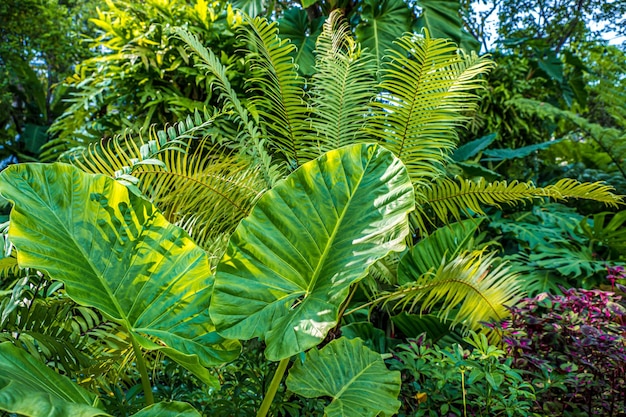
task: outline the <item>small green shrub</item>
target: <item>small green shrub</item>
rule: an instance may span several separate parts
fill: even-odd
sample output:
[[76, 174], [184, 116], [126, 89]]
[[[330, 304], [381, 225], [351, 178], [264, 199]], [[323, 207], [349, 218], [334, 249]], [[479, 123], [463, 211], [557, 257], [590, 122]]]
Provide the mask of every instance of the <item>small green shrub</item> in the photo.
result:
[[458, 344], [445, 348], [430, 344], [423, 335], [399, 346], [388, 364], [392, 370], [401, 370], [403, 381], [401, 396], [403, 401], [399, 416], [424, 416], [441, 417], [464, 416], [528, 416], [535, 397], [533, 387], [523, 379], [519, 372], [511, 368], [511, 359], [504, 359], [504, 352], [495, 346], [489, 345], [486, 336], [472, 332], [470, 336], [464, 339], [468, 344], [469, 350]]

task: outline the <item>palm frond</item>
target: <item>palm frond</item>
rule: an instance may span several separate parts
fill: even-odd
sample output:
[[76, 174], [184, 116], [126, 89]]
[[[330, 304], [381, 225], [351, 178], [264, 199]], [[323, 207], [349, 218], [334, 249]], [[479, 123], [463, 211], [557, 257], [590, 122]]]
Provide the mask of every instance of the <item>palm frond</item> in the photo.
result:
[[478, 251], [462, 253], [448, 262], [443, 262], [436, 271], [417, 276], [413, 282], [409, 282], [393, 292], [382, 296], [386, 304], [394, 310], [400, 310], [408, 312], [417, 311], [421, 314], [432, 311], [438, 311], [437, 315], [443, 320], [452, 319], [452, 326], [460, 324], [468, 328], [479, 329], [482, 322], [499, 321], [507, 317], [509, 313], [506, 307], [515, 304], [523, 295], [517, 275], [511, 272], [505, 263], [496, 264], [495, 254], [484, 255]]
[[324, 25], [323, 31], [318, 38], [316, 47], [317, 59], [316, 66], [317, 72], [312, 76], [311, 101], [311, 121], [313, 133], [310, 143], [310, 151], [305, 154], [307, 158], [312, 159], [327, 151], [345, 146], [358, 140], [365, 141], [369, 136], [364, 130], [371, 101], [376, 94], [375, 63], [372, 55], [362, 50], [360, 46], [354, 39], [351, 32], [340, 11], [336, 10], [332, 12]]
[[[96, 310], [78, 305], [63, 294], [61, 283], [52, 281], [39, 273], [31, 273], [16, 282], [9, 295], [0, 298], [0, 342], [8, 341], [26, 350], [32, 355], [70, 377], [85, 375], [85, 370], [96, 367], [104, 369], [114, 365], [104, 366], [104, 356], [98, 340], [94, 336], [96, 331], [104, 326], [105, 320]], [[121, 350], [130, 348], [127, 340]], [[88, 374], [93, 377], [93, 372]]]
[[250, 80], [257, 93], [250, 99], [261, 117], [260, 121], [268, 136], [270, 146], [274, 146], [284, 157], [291, 168], [295, 168], [306, 162], [306, 158], [302, 153], [306, 146], [305, 138], [309, 130], [309, 123], [306, 121], [309, 111], [304, 100], [304, 81], [299, 75], [290, 54], [295, 47], [286, 40], [282, 40], [278, 35], [277, 22], [270, 23], [265, 19], [259, 17], [252, 19], [248, 18], [246, 27], [253, 52], [253, 68], [258, 74]]
[[448, 160], [448, 155], [458, 142], [456, 128], [467, 119], [464, 114], [477, 107], [478, 97], [472, 92], [484, 84], [479, 75], [486, 74], [493, 65], [490, 60], [457, 52], [457, 46], [448, 40], [431, 38], [426, 30], [422, 36], [406, 35], [397, 41], [398, 50], [389, 51], [390, 61], [382, 69], [381, 93], [375, 105], [376, 109], [369, 131], [404, 162], [414, 183], [424, 185], [443, 174], [443, 164]]
[[447, 224], [450, 216], [460, 221], [462, 214], [470, 216], [474, 214], [485, 215], [481, 206], [494, 206], [500, 208], [504, 205], [513, 206], [525, 201], [531, 201], [537, 198], [549, 197], [555, 200], [566, 200], [570, 198], [589, 199], [601, 202], [616, 207], [622, 202], [622, 197], [613, 193], [613, 187], [600, 183], [584, 183], [571, 179], [562, 179], [555, 184], [544, 187], [537, 187], [530, 182], [504, 181], [487, 182], [483, 179], [476, 181], [461, 179], [454, 181], [447, 178], [433, 182], [431, 187], [422, 187], [421, 191], [423, 198], [416, 211], [417, 222], [422, 228], [427, 222], [428, 216], [427, 209], [431, 209], [436, 217]]

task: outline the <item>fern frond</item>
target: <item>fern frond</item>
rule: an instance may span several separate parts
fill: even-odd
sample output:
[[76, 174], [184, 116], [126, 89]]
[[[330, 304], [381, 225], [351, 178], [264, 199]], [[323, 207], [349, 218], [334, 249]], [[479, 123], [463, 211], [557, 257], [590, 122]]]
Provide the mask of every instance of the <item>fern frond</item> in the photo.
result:
[[468, 328], [479, 329], [482, 322], [499, 321], [507, 317], [509, 313], [506, 307], [515, 304], [523, 295], [517, 275], [510, 272], [509, 267], [503, 263], [496, 265], [495, 254], [484, 255], [479, 251], [461, 253], [449, 262], [445, 262], [434, 272], [423, 274], [391, 293], [383, 295], [386, 304], [395, 310], [427, 312], [435, 311], [442, 320], [452, 319], [452, 326], [460, 324]]
[[[198, 116], [195, 122], [190, 119], [159, 132], [151, 131], [149, 140], [123, 135], [105, 144], [93, 145], [74, 163], [87, 172], [102, 173], [128, 181], [151, 200], [166, 216], [170, 222], [183, 227], [199, 245], [209, 249], [224, 234], [230, 234], [241, 218], [245, 217], [258, 197], [267, 187], [262, 166], [272, 162], [255, 158], [253, 147], [250, 152], [254, 157], [230, 151], [218, 145], [210, 144], [209, 138], [198, 142], [194, 135], [209, 124]], [[189, 151], [183, 150], [193, 145], [195, 149]]]
[[239, 126], [237, 142], [242, 146], [242, 153], [247, 151], [253, 155], [263, 169], [262, 171], [268, 188], [271, 188], [281, 175], [272, 164], [271, 157], [265, 148], [261, 133], [258, 127], [258, 121], [242, 103], [231, 85], [226, 73], [226, 69], [212, 51], [203, 46], [194, 35], [182, 29], [177, 29], [176, 33], [199, 58], [200, 62], [194, 66], [204, 69], [215, 77], [215, 87], [220, 91], [220, 100], [224, 102], [224, 111], [232, 109], [236, 116]]
[[371, 101], [376, 94], [375, 63], [372, 55], [362, 50], [359, 44], [355, 41], [348, 25], [345, 21], [340, 10], [334, 10], [324, 24], [323, 33], [318, 37], [316, 49], [317, 59], [316, 66], [317, 72], [312, 76], [311, 101], [311, 121], [313, 133], [310, 143], [310, 151], [305, 154], [307, 158], [312, 159], [330, 150], [339, 148], [358, 141], [365, 141], [369, 136], [364, 130]]
[[475, 241], [474, 236], [483, 218], [477, 219], [468, 219], [441, 227], [431, 234], [425, 237], [415, 244], [411, 250], [403, 257], [402, 261], [398, 267], [398, 275], [397, 280], [399, 284], [405, 284], [413, 279], [414, 274], [422, 275], [439, 267], [444, 259], [451, 259], [456, 257], [461, 253], [473, 249], [480, 249], [479, 243]]
[[100, 173], [124, 180], [132, 184], [136, 184], [137, 180], [132, 173], [141, 166], [154, 165], [164, 166], [158, 157], [159, 153], [166, 151], [185, 151], [192, 139], [203, 137], [206, 131], [212, 124], [218, 114], [205, 114], [203, 118], [197, 111], [193, 119], [189, 116], [182, 121], [158, 131], [152, 127], [149, 131], [148, 138], [144, 139], [141, 130], [136, 137], [127, 132], [108, 141], [103, 141], [90, 145], [86, 148], [72, 154], [69, 161], [86, 172], [93, 173]]
[[302, 154], [306, 146], [305, 138], [309, 130], [309, 123], [306, 121], [309, 111], [304, 100], [304, 81], [299, 75], [290, 54], [295, 47], [286, 40], [282, 40], [278, 35], [277, 22], [268, 23], [266, 19], [257, 17], [253, 19], [248, 18], [246, 27], [248, 31], [248, 36], [253, 52], [253, 68], [258, 74], [249, 81], [253, 84], [258, 93], [251, 100], [261, 117], [261, 123], [265, 129], [271, 144], [281, 153], [292, 168], [296, 168], [306, 161], [306, 156]]
[[609, 206], [617, 208], [623, 201], [622, 196], [614, 194], [615, 189], [611, 186], [605, 184], [601, 182], [587, 183], [583, 183], [573, 179], [565, 178], [558, 181], [556, 184], [543, 187], [546, 194], [556, 200], [565, 200], [571, 198], [592, 200], [604, 203]]
[[431, 187], [421, 187], [423, 201], [418, 201], [418, 208], [415, 213], [419, 224], [424, 225], [428, 216], [427, 209], [431, 209], [439, 220], [447, 223], [450, 216], [460, 221], [462, 214], [470, 216], [474, 214], [485, 215], [481, 206], [494, 206], [500, 208], [504, 205], [513, 206], [525, 201], [531, 201], [536, 198], [548, 197], [558, 201], [572, 198], [589, 199], [601, 202], [615, 207], [622, 202], [622, 197], [614, 194], [612, 187], [599, 183], [582, 183], [572, 179], [562, 179], [555, 184], [544, 187], [537, 187], [530, 182], [524, 183], [515, 181], [509, 182], [503, 181], [487, 182], [483, 179], [476, 181], [461, 178], [457, 181], [443, 179], [434, 182]]
[[30, 274], [17, 281], [10, 292], [10, 296], [2, 297], [0, 301], [0, 341], [8, 341], [27, 350], [32, 355], [69, 376], [80, 375], [84, 369], [94, 366], [100, 362], [102, 357], [99, 351], [93, 351], [94, 339], [90, 332], [102, 324], [103, 318], [98, 312], [90, 308], [79, 306], [60, 291], [61, 283], [49, 280], [40, 274]]
[[140, 181], [139, 186], [142, 192], [165, 214], [169, 221], [185, 229], [196, 242], [207, 249], [223, 236], [231, 233], [243, 217], [247, 216], [257, 199], [266, 188], [259, 167], [249, 157], [231, 152], [225, 152], [216, 146], [198, 146], [193, 153], [183, 153], [175, 151], [166, 151], [161, 155], [164, 167], [154, 165], [139, 168], [134, 174]]
[[414, 183], [424, 185], [443, 174], [443, 165], [448, 159], [448, 153], [457, 146], [458, 139], [455, 129], [466, 120], [464, 113], [477, 107], [478, 97], [472, 92], [484, 84], [479, 75], [486, 74], [493, 65], [491, 61], [476, 56], [457, 53], [457, 46], [448, 40], [431, 38], [425, 30], [422, 36], [406, 35], [395, 42], [399, 49], [389, 51], [391, 59], [382, 70], [381, 91], [378, 101], [374, 103], [376, 109], [369, 132], [404, 162]]

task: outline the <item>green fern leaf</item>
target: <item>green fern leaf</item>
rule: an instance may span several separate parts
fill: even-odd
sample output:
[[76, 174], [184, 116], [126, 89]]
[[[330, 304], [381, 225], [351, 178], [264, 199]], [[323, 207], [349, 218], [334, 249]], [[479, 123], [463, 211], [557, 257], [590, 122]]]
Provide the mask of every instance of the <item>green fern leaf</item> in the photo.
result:
[[460, 324], [468, 328], [479, 329], [482, 322], [499, 321], [509, 316], [506, 306], [513, 304], [523, 296], [518, 276], [510, 271], [509, 267], [502, 263], [497, 266], [494, 254], [483, 255], [480, 251], [462, 253], [451, 261], [442, 263], [436, 272], [411, 277], [411, 281], [392, 293], [383, 295], [386, 304], [395, 310], [427, 312], [438, 311], [437, 315], [443, 320], [452, 320], [452, 326]]
[[479, 76], [487, 73], [494, 64], [489, 60], [457, 51], [457, 46], [448, 40], [431, 38], [425, 30], [422, 36], [406, 35], [395, 42], [399, 49], [390, 51], [390, 62], [382, 70], [382, 80], [380, 86], [383, 92], [374, 104], [376, 108], [369, 131], [406, 164], [414, 184], [426, 185], [428, 181], [441, 176], [444, 164], [449, 158], [449, 153], [456, 147], [458, 140], [455, 129], [466, 120], [465, 113], [476, 108], [479, 99], [473, 92], [485, 83]]
[[352, 144], [358, 141], [366, 141], [368, 137], [364, 130], [371, 101], [376, 94], [375, 65], [372, 55], [361, 50], [360, 46], [354, 39], [339, 9], [330, 15], [318, 40], [316, 50], [317, 56], [316, 71], [311, 82], [311, 122], [313, 134], [309, 140], [309, 150], [306, 154], [307, 159], [312, 159], [328, 151]]
[[447, 223], [450, 216], [460, 221], [462, 214], [470, 216], [474, 214], [486, 215], [481, 206], [494, 206], [500, 208], [504, 205], [511, 206], [538, 198], [548, 197], [557, 201], [571, 198], [586, 199], [602, 202], [610, 206], [617, 207], [622, 201], [622, 197], [613, 193], [613, 187], [600, 183], [584, 183], [571, 179], [562, 179], [555, 184], [544, 187], [536, 187], [530, 182], [526, 183], [501, 181], [487, 182], [482, 179], [475, 181], [464, 179], [455, 180], [444, 179], [433, 182], [431, 187], [421, 187], [423, 199], [416, 212], [417, 223], [423, 225], [428, 217], [427, 208], [431, 209], [439, 220]]
[[291, 168], [296, 168], [308, 159], [301, 154], [306, 147], [303, 139], [307, 136], [309, 125], [306, 121], [309, 111], [304, 100], [304, 80], [299, 76], [291, 55], [295, 47], [286, 40], [282, 40], [279, 36], [276, 22], [269, 23], [266, 19], [260, 18], [248, 19], [246, 27], [253, 54], [253, 68], [257, 71], [257, 75], [250, 80], [258, 94], [251, 98], [252, 103], [258, 111], [261, 117], [260, 121], [269, 137], [270, 145], [275, 147], [283, 156]]
[[251, 158], [230, 152], [220, 152], [220, 148], [213, 146], [200, 146], [192, 153], [184, 153], [168, 151], [161, 155], [166, 167], [141, 167], [135, 174], [140, 181], [140, 189], [166, 216], [168, 221], [185, 229], [196, 242], [205, 249], [213, 251], [215, 262], [219, 259], [227, 239], [242, 218], [248, 215], [253, 205], [263, 192], [266, 185], [258, 167]]

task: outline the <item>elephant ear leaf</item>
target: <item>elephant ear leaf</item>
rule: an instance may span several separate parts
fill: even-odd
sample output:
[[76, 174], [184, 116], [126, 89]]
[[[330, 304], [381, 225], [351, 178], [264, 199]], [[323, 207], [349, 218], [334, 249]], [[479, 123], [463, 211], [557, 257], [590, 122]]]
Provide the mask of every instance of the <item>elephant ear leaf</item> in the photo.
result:
[[357, 144], [331, 151], [303, 165], [261, 198], [249, 216], [241, 222], [231, 238], [226, 253], [218, 265], [210, 314], [220, 334], [228, 338], [245, 339], [259, 337], [267, 342], [266, 355], [269, 360], [281, 360], [317, 345], [337, 323], [339, 308], [349, 294], [350, 286], [364, 277], [369, 266], [392, 251], [402, 251], [408, 231], [408, 213], [414, 209], [414, 192], [405, 167], [391, 152], [376, 144]]
[[173, 401], [175, 402], [162, 402], [146, 407], [130, 417], [201, 417], [201, 414], [188, 403]]
[[122, 325], [136, 341], [149, 350], [159, 350], [190, 370], [207, 383], [217, 387], [217, 380], [204, 368], [231, 360], [239, 354], [239, 342], [225, 340], [216, 333], [208, 315], [213, 280], [206, 253], [193, 243], [185, 231], [167, 222], [152, 204], [140, 196], [130, 193], [126, 187], [106, 176], [87, 174], [67, 164], [21, 164], [12, 166], [0, 174], [0, 194], [15, 204], [10, 219], [9, 238], [18, 250], [18, 262], [21, 266], [47, 271], [53, 279], [63, 281], [68, 295], [80, 304], [97, 308], [112, 320]]
[[95, 407], [97, 401], [96, 396], [77, 385], [68, 378], [57, 373], [22, 350], [14, 346], [9, 342], [5, 342], [0, 345], [0, 410], [30, 417], [77, 417], [110, 416], [107, 413]]
[[306, 353], [304, 364], [297, 360], [290, 371], [286, 381], [288, 389], [307, 398], [323, 397], [331, 397], [333, 401], [324, 409], [327, 417], [360, 416], [394, 415], [402, 404], [397, 400], [400, 390], [401, 380], [399, 371], [389, 371], [383, 361], [381, 356], [366, 347], [360, 339], [339, 338], [333, 341], [320, 350], [313, 349]]

